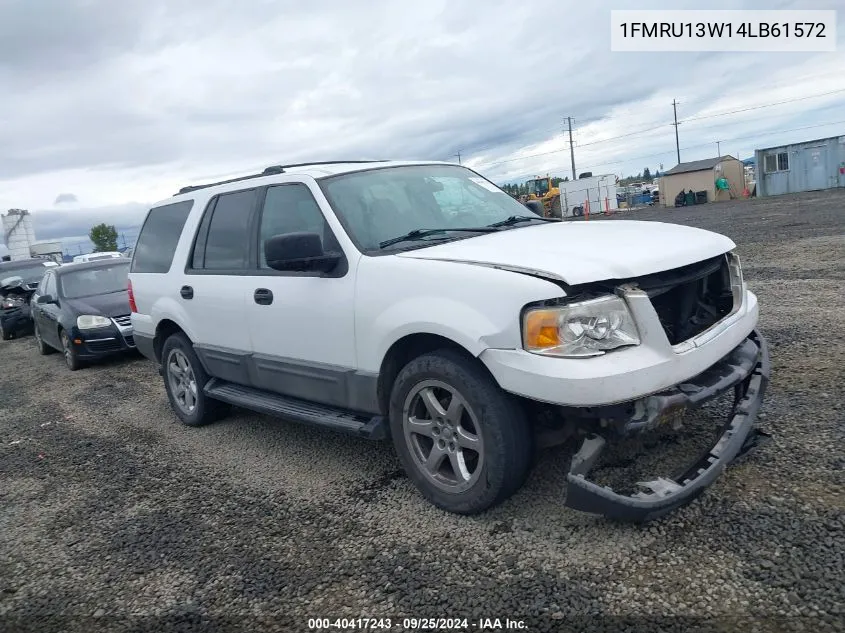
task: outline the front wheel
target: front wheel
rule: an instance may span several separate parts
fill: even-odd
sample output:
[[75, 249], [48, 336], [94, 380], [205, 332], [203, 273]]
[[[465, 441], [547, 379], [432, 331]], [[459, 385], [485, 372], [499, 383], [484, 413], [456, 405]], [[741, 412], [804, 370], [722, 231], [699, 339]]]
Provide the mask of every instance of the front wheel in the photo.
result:
[[66, 364], [70, 371], [76, 371], [82, 367], [82, 363], [78, 357], [76, 350], [72, 346], [70, 338], [66, 331], [61, 331], [60, 336], [60, 340]]
[[413, 359], [400, 373], [392, 389], [390, 405], [390, 426], [395, 448], [406, 473], [428, 500], [444, 510], [460, 514], [477, 514], [504, 501], [521, 487], [529, 472], [533, 450], [532, 436], [525, 414], [513, 397], [503, 391], [476, 360], [451, 350], [440, 350]]

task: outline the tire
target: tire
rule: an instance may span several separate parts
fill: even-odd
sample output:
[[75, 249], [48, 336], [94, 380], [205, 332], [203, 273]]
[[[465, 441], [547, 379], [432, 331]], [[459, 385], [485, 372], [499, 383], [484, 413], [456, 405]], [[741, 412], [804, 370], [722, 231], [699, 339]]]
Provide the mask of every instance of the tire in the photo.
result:
[[535, 200], [531, 200], [524, 203], [524, 206], [537, 215], [543, 218], [544, 214], [544, 211], [542, 203]]
[[584, 208], [581, 206], [577, 206], [573, 208], [573, 215], [576, 217], [582, 217], [584, 213]]
[[67, 366], [70, 371], [76, 371], [82, 368], [83, 364], [72, 345], [69, 337], [66, 331], [61, 330], [59, 334], [62, 347], [62, 351]]
[[[453, 513], [471, 515], [480, 513], [503, 502], [522, 486], [529, 472], [534, 452], [533, 435], [521, 406], [513, 397], [503, 391], [475, 360], [455, 351], [445, 349], [423, 355], [409, 362], [400, 372], [393, 386], [390, 401], [390, 425], [394, 446], [405, 472], [425, 497], [437, 507]], [[437, 471], [423, 464], [438, 449]], [[464, 410], [455, 416], [456, 408], [452, 407], [456, 394]], [[412, 417], [417, 420], [419, 426], [413, 426]], [[436, 406], [429, 396], [436, 398]]]
[[42, 338], [39, 330], [37, 324], [33, 323], [33, 332], [36, 349], [40, 355], [48, 355], [54, 351], [51, 347], [44, 342]]
[[6, 330], [3, 326], [2, 322], [0, 322], [0, 338], [5, 341], [10, 340], [14, 337], [13, 336], [12, 333]]
[[[175, 333], [165, 340], [161, 353], [163, 378], [170, 405], [174, 412], [185, 425], [195, 427], [207, 425], [221, 418], [229, 409], [226, 404], [208, 397], [202, 390], [210, 378], [198, 358], [189, 339], [182, 333]], [[181, 374], [175, 368], [181, 368]]]
[[560, 219], [562, 216], [561, 201], [559, 196], [556, 197], [551, 200], [550, 215], [551, 217]]

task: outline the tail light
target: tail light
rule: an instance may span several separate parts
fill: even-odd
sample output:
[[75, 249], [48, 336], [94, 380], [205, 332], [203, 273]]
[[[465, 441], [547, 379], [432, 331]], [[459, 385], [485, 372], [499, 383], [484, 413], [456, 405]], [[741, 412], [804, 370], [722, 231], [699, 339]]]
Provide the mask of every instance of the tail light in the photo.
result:
[[128, 296], [130, 309], [132, 313], [138, 313], [137, 307], [134, 296], [131, 279], [128, 284]]

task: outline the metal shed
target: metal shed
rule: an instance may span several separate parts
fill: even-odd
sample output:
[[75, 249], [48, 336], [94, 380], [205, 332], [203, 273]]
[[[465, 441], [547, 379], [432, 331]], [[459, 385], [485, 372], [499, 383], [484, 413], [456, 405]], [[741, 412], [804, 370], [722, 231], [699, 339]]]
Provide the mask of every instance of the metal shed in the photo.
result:
[[845, 136], [838, 136], [755, 150], [756, 164], [757, 196], [771, 196], [789, 193], [845, 187]]

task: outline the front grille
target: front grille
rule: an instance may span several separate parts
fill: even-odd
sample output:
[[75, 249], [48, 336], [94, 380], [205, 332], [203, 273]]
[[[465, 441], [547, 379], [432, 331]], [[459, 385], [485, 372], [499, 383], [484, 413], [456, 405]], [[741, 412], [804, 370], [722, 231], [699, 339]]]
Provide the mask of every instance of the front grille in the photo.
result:
[[731, 314], [740, 298], [734, 291], [728, 259], [723, 255], [706, 261], [652, 276], [641, 281], [640, 288], [647, 292], [670, 343], [676, 345], [700, 334]]
[[121, 345], [119, 339], [109, 339], [107, 340], [87, 341], [86, 345], [90, 352], [99, 353], [117, 351], [121, 349]]
[[117, 324], [122, 327], [126, 327], [131, 326], [131, 315], [127, 314], [119, 316], [112, 317]]

